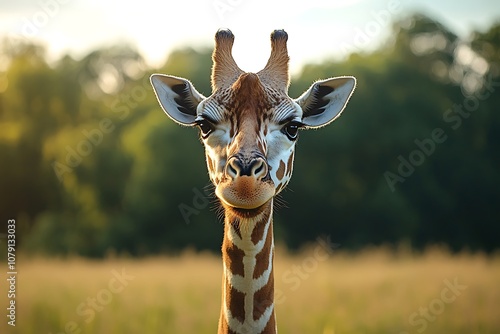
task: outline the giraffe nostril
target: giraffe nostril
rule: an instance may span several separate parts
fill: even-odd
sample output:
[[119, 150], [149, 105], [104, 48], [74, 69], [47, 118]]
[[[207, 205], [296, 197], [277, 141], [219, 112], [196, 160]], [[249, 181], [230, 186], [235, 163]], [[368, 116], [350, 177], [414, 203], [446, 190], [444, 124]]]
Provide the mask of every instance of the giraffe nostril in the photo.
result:
[[232, 178], [236, 178], [239, 175], [240, 167], [238, 163], [234, 157], [233, 159], [231, 159], [227, 165], [226, 170], [226, 174]]
[[263, 164], [259, 164], [261, 165], [259, 166], [254, 170], [254, 174], [256, 174], [256, 175], [260, 173], [263, 169]]
[[226, 175], [234, 179], [241, 176], [249, 176], [254, 177], [260, 180], [267, 176], [268, 170], [267, 164], [264, 159], [260, 158], [254, 159], [248, 163], [244, 163], [237, 158], [231, 158], [228, 162], [226, 168]]
[[268, 171], [267, 165], [263, 159], [261, 158], [259, 158], [253, 161], [252, 171], [253, 177], [254, 175], [257, 179], [262, 180], [267, 175]]

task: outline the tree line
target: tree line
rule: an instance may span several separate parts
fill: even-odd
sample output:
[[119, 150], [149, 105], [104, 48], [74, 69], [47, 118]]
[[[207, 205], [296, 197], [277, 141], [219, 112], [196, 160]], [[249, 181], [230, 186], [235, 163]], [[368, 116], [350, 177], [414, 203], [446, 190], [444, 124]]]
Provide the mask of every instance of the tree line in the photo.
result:
[[[287, 190], [281, 195], [275, 219], [276, 239], [295, 249], [323, 234], [344, 249], [357, 249], [367, 245], [408, 243], [419, 250], [430, 244], [442, 243], [456, 251], [464, 249], [491, 251], [498, 249], [500, 188], [500, 70], [500, 23], [486, 31], [473, 33], [467, 41], [462, 40], [440, 23], [426, 16], [416, 14], [394, 25], [392, 37], [375, 52], [356, 53], [343, 60], [327, 59], [320, 64], [307, 64], [292, 80], [288, 95], [298, 97], [314, 80], [340, 75], [355, 75], [359, 85], [343, 116], [325, 131], [302, 133], [297, 146], [294, 174]], [[128, 45], [118, 45], [93, 51], [79, 60], [66, 56], [49, 65], [43, 46], [5, 38], [0, 45], [4, 64], [0, 72], [0, 178], [1, 220], [16, 219], [18, 238], [26, 251], [99, 257], [111, 252], [137, 255], [178, 251], [187, 247], [218, 250], [222, 237], [222, 222], [217, 217], [217, 205], [207, 175], [203, 151], [196, 129], [186, 130], [169, 121], [158, 106], [148, 80], [150, 73], [161, 72], [189, 78], [204, 95], [210, 95], [211, 50], [184, 48], [172, 52], [160, 68], [148, 68], [140, 53]]]

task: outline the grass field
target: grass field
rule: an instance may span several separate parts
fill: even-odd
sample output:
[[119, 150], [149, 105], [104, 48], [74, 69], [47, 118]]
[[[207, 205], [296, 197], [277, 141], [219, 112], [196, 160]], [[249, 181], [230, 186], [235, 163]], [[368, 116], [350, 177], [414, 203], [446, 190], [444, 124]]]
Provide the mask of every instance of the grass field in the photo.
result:
[[[403, 251], [395, 253], [380, 249], [367, 250], [353, 255], [340, 252], [327, 253], [318, 243], [296, 255], [290, 255], [283, 249], [277, 249], [275, 263], [277, 323], [280, 333], [318, 333], [322, 334], [355, 333], [500, 333], [500, 255], [490, 256], [465, 254], [452, 256], [442, 250], [434, 249], [417, 256]], [[4, 306], [0, 333], [38, 334], [115, 333], [216, 333], [220, 305], [221, 261], [216, 255], [187, 253], [179, 257], [160, 257], [144, 259], [109, 259], [104, 261], [39, 259], [18, 258], [18, 276], [16, 284], [16, 327], [8, 326]], [[7, 299], [6, 284], [2, 284], [0, 293], [5, 306]]]

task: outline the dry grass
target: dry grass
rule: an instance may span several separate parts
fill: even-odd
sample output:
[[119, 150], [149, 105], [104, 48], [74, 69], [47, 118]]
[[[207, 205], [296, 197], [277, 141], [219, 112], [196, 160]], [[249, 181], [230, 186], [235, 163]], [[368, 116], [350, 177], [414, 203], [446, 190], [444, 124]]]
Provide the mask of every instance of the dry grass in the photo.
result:
[[[316, 244], [299, 255], [291, 256], [282, 249], [277, 250], [275, 264], [277, 322], [280, 333], [313, 333], [328, 334], [337, 333], [500, 333], [500, 255], [490, 257], [466, 254], [452, 256], [438, 248], [417, 257], [403, 251], [395, 254], [383, 249], [372, 249], [353, 255], [342, 253], [327, 254]], [[37, 259], [20, 259], [18, 263], [19, 273], [17, 285], [17, 318], [16, 327], [7, 326], [5, 318], [0, 325], [0, 333], [53, 333], [94, 333], [216, 333], [220, 305], [221, 263], [217, 256], [204, 254], [186, 254], [178, 258], [161, 257], [138, 260], [124, 259], [111, 259], [106, 261]], [[113, 270], [135, 277], [122, 283], [114, 280]], [[461, 287], [455, 293], [447, 290], [447, 285], [456, 281]], [[5, 284], [1, 284], [1, 299], [6, 300]]]

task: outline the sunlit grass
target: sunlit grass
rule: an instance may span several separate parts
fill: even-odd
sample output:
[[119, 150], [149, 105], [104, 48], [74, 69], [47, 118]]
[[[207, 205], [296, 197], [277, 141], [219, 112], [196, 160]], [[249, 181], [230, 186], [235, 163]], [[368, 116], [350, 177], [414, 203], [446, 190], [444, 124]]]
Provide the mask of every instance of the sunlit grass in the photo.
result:
[[[316, 245], [292, 257], [283, 249], [277, 249], [275, 262], [276, 302], [278, 327], [281, 333], [324, 333], [500, 333], [500, 256], [491, 256], [464, 254], [453, 256], [439, 249], [430, 250], [419, 256], [400, 251], [395, 253], [382, 249], [370, 249], [353, 255], [341, 252], [327, 253]], [[16, 327], [7, 326], [4, 314], [0, 329], [0, 333], [76, 333], [216, 333], [220, 304], [221, 260], [215, 255], [189, 253], [176, 258], [160, 257], [137, 260], [127, 259], [110, 259], [106, 261], [38, 259], [22, 259], [18, 260], [17, 305]], [[443, 290], [456, 280], [461, 287], [458, 293], [445, 292], [443, 302]], [[118, 272], [129, 276], [121, 282], [115, 279]], [[2, 284], [2, 300], [6, 300], [5, 284]]]

